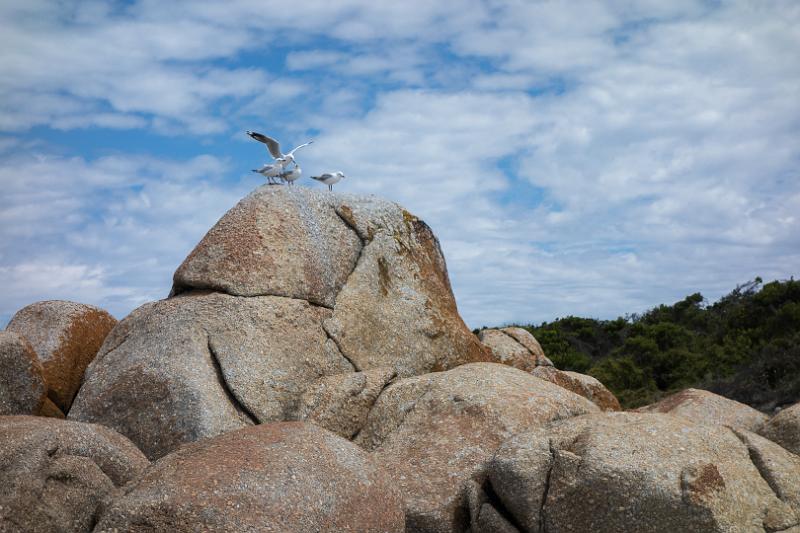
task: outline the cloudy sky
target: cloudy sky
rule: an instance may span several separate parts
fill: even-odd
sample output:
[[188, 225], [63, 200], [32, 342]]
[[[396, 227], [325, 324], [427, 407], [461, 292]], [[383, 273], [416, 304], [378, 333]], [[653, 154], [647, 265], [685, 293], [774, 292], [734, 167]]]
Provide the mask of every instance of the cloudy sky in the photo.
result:
[[376, 194], [399, 202], [429, 223], [441, 240], [460, 310], [470, 326], [537, 322], [571, 314], [607, 318], [675, 301], [698, 290], [712, 300], [751, 278], [783, 279], [800, 274], [800, 6], [797, 1], [604, 1], [462, 0], [450, 2], [357, 0], [288, 2], [244, 0], [98, 2], [94, 1], [2, 0], [0, 12], [0, 326], [20, 307], [41, 299], [68, 299], [102, 306], [120, 318], [145, 301], [166, 297], [174, 269], [220, 216], [263, 180], [248, 171], [266, 160], [264, 150], [245, 135], [246, 128], [271, 134], [288, 146], [314, 138], [315, 144], [299, 153], [306, 173], [342, 168], [350, 177], [335, 190]]

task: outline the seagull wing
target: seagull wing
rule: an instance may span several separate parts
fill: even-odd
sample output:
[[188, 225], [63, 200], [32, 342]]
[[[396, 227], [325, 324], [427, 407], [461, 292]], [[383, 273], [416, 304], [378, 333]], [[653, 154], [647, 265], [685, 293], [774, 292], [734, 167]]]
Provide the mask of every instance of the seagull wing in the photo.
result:
[[248, 135], [255, 140], [263, 143], [266, 145], [268, 150], [272, 156], [276, 159], [283, 157], [283, 155], [280, 150], [280, 146], [278, 142], [270, 137], [256, 132], [248, 131], [247, 132]]
[[325, 173], [319, 176], [312, 176], [311, 178], [318, 181], [323, 181], [332, 177], [333, 176], [329, 173]]
[[294, 152], [303, 147], [313, 143], [313, 140], [312, 140], [308, 142], [300, 145], [296, 147], [286, 154], [287, 155], [293, 155]]

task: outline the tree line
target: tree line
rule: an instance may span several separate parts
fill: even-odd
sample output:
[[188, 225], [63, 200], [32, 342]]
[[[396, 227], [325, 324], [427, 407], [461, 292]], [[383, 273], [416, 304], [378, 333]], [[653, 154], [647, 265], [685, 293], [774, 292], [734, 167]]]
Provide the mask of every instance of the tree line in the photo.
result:
[[716, 302], [710, 303], [698, 292], [672, 305], [661, 305], [639, 315], [634, 314], [612, 320], [601, 320], [571, 316], [536, 325], [522, 325], [538, 339], [547, 355], [558, 368], [589, 374], [600, 380], [617, 396], [624, 407], [631, 408], [651, 403], [670, 393], [690, 387], [706, 389], [765, 411], [800, 401], [800, 282], [793, 279], [765, 283], [758, 278], [739, 286]]

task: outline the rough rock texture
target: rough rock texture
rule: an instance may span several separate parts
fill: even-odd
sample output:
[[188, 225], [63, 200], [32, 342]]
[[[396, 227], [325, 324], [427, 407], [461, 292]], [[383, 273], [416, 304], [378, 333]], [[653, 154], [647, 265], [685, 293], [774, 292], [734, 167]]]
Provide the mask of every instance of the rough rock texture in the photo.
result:
[[352, 439], [365, 424], [370, 410], [380, 394], [396, 376], [395, 370], [379, 368], [362, 372], [335, 375], [322, 378], [308, 389], [301, 398], [301, 405], [296, 414], [296, 418], [313, 422], [348, 439]]
[[84, 371], [97, 353], [107, 335], [118, 321], [102, 309], [88, 305], [65, 301], [44, 301], [32, 304], [20, 310], [13, 316], [6, 329], [24, 336], [31, 344], [43, 367], [48, 396], [64, 413], [68, 412], [74, 397], [80, 386]]
[[238, 297], [217, 293], [194, 293], [143, 305], [122, 321], [109, 337], [97, 358], [87, 370], [85, 383], [75, 401], [68, 418], [104, 424], [129, 437], [151, 460], [160, 457], [184, 443], [210, 437], [257, 422], [278, 421], [292, 418], [307, 387], [324, 376], [354, 371], [352, 365], [341, 355], [322, 329], [320, 322], [332, 312], [302, 300], [278, 297]]
[[0, 331], [0, 415], [22, 414], [35, 415], [40, 413], [46, 396], [46, 388], [44, 380], [42, 366], [35, 352], [28, 341], [19, 334], [9, 331]]
[[402, 377], [449, 368], [468, 362], [490, 360], [489, 354], [466, 327], [458, 314], [439, 244], [428, 226], [396, 204], [372, 197], [338, 194], [313, 189], [263, 186], [253, 192], [224, 216], [187, 258], [175, 274], [172, 294], [209, 288], [236, 295], [276, 295], [302, 299], [333, 309], [333, 315], [325, 321], [325, 328], [357, 370], [394, 366]]
[[758, 432], [767, 420], [768, 416], [746, 405], [708, 391], [690, 388], [669, 396], [656, 403], [636, 409], [637, 412], [656, 412], [682, 416], [696, 422], [725, 425], [745, 429], [749, 431]]
[[531, 372], [534, 376], [544, 379], [567, 389], [588, 399], [594, 403], [604, 411], [617, 411], [621, 410], [620, 404], [616, 397], [599, 381], [593, 377], [575, 372], [558, 370], [553, 367], [544, 367], [538, 367]]
[[97, 526], [95, 532], [114, 531], [138, 532], [251, 531], [292, 532], [309, 531], [404, 532], [402, 506], [385, 473], [357, 446], [327, 431], [310, 424], [295, 422], [283, 422], [250, 427], [183, 447], [159, 461], [124, 492]]
[[783, 531], [800, 525], [800, 459], [758, 435], [717, 425], [697, 424], [685, 419], [662, 414], [622, 413], [606, 413], [579, 417], [517, 435], [503, 444], [492, 459], [481, 495], [471, 502], [473, 531], [493, 531], [480, 525], [498, 519], [520, 531], [600, 531], [653, 532], [696, 531], [711, 532], [734, 531]]
[[584, 398], [512, 367], [490, 363], [477, 363], [462, 366], [448, 371], [404, 379], [389, 386], [379, 397], [368, 417], [367, 423], [355, 441], [369, 451], [377, 461], [391, 471], [405, 501], [407, 527], [414, 531], [463, 531], [469, 523], [467, 496], [471, 478], [479, 473], [498, 445], [512, 434], [555, 420], [598, 411], [596, 406]]
[[540, 344], [531, 333], [524, 329], [515, 327], [509, 327], [498, 329], [482, 329], [478, 334], [480, 341], [489, 348], [495, 357], [496, 362], [512, 366], [530, 372], [538, 366], [545, 366], [552, 367], [553, 363], [546, 357]]
[[175, 272], [173, 292], [177, 293], [192, 289], [213, 289], [233, 295], [246, 296], [272, 295], [303, 299], [318, 305], [333, 307], [336, 296], [354, 267], [362, 248], [361, 240], [335, 212], [327, 195], [304, 188], [291, 189], [265, 186], [244, 198], [218, 221]]
[[762, 427], [759, 433], [770, 440], [775, 442], [791, 452], [800, 455], [800, 402], [799, 402], [775, 415]]
[[120, 487], [142, 472], [150, 463], [131, 442], [109, 429], [97, 425], [30, 416], [0, 416], [0, 532], [90, 532], [98, 517], [114, 497], [118, 495]]

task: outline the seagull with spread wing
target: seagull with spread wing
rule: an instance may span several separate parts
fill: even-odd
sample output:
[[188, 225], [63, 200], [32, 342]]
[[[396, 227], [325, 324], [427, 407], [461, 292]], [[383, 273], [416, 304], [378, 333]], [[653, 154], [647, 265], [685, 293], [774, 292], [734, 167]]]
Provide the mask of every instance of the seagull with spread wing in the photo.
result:
[[245, 132], [255, 140], [265, 144], [269, 152], [278, 164], [279, 164], [284, 168], [290, 163], [295, 163], [294, 154], [299, 149], [313, 143], [313, 140], [298, 146], [285, 154], [281, 152], [280, 146], [279, 142], [272, 138], [256, 132], [250, 131]]

